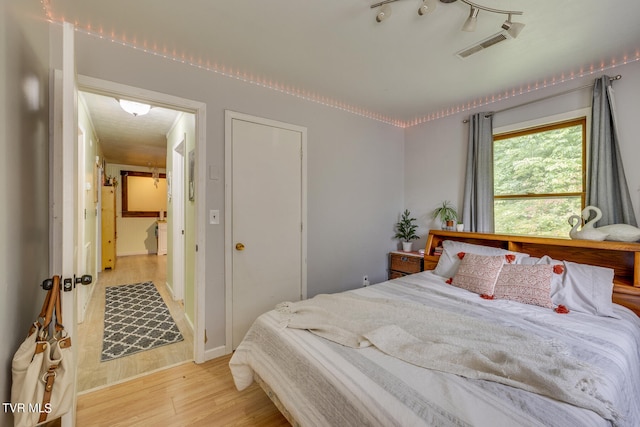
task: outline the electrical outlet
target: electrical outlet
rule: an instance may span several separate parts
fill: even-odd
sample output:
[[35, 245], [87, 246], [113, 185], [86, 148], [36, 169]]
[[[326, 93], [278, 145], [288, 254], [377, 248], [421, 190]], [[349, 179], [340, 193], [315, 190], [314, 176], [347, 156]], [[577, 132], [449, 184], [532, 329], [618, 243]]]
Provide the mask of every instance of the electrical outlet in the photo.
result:
[[370, 283], [367, 275], [364, 275], [362, 281], [363, 288], [364, 287], [366, 287], [370, 285]]

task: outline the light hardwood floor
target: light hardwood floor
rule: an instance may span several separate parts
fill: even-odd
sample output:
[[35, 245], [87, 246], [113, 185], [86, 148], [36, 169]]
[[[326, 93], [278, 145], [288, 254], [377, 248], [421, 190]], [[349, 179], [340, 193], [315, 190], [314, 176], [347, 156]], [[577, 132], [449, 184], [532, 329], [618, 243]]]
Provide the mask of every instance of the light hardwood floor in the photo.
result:
[[[96, 283], [91, 286], [96, 286], [92, 295], [84, 322], [78, 326], [78, 393], [119, 382], [129, 378], [188, 361], [193, 360], [193, 333], [185, 318], [183, 309], [179, 303], [174, 301], [166, 287], [166, 256], [146, 255], [118, 257], [115, 269], [101, 272]], [[182, 342], [161, 347], [105, 362], [100, 362], [104, 321], [105, 287], [110, 286], [137, 283], [146, 281], [153, 281], [171, 312], [184, 338]]]
[[[226, 356], [198, 365], [192, 362], [193, 340], [191, 329], [187, 326], [182, 308], [172, 300], [164, 284], [166, 280], [166, 258], [153, 255], [118, 257], [115, 270], [100, 273], [84, 324], [79, 325], [79, 359], [78, 388], [80, 392], [78, 398], [76, 425], [80, 427], [121, 426], [257, 426], [270, 427], [289, 426], [288, 422], [256, 383], [241, 392], [236, 390], [228, 365], [230, 356]], [[136, 354], [107, 362], [100, 362], [103, 329], [105, 286], [142, 282], [152, 280], [157, 286], [185, 338], [183, 342]], [[59, 427], [60, 421], [56, 420], [51, 425]]]
[[198, 365], [191, 362], [97, 391], [79, 396], [77, 410], [77, 427], [160, 426], [164, 427], [211, 426], [255, 426], [270, 427], [289, 426], [288, 422], [256, 383], [241, 392], [236, 391], [228, 366], [229, 355]]

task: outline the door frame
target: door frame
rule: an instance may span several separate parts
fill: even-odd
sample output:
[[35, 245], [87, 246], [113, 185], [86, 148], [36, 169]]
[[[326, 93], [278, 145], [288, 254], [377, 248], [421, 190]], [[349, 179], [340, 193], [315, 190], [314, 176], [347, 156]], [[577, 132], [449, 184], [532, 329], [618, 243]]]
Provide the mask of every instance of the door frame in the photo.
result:
[[[77, 273], [79, 251], [77, 246], [78, 200], [77, 123], [77, 102], [78, 96], [75, 65], [75, 30], [73, 25], [65, 22], [61, 26], [58, 50], [54, 55], [59, 54], [60, 68], [54, 69], [50, 77], [53, 90], [50, 105], [53, 113], [50, 117], [51, 123], [50, 129], [52, 140], [50, 156], [50, 244], [51, 248], [49, 263], [50, 275], [59, 275], [63, 279], [73, 278]], [[76, 339], [77, 298], [76, 292], [61, 292], [61, 306], [64, 316], [65, 329], [72, 340]], [[61, 417], [61, 426], [66, 427], [74, 426], [76, 417], [76, 386], [77, 364], [72, 364], [71, 369], [74, 396], [71, 410]], [[77, 360], [78, 346], [71, 346], [73, 360]]]
[[225, 353], [230, 354], [233, 350], [233, 243], [232, 226], [233, 220], [232, 197], [233, 193], [232, 148], [233, 137], [232, 132], [232, 120], [237, 119], [263, 125], [285, 129], [301, 133], [302, 144], [301, 163], [301, 217], [302, 221], [301, 240], [301, 287], [302, 299], [307, 299], [307, 128], [278, 121], [254, 116], [225, 109], [225, 228], [224, 233], [225, 253]]
[[[77, 194], [77, 199], [76, 203], [77, 207], [76, 235], [77, 237], [76, 242], [78, 254], [77, 259], [76, 274], [91, 274], [87, 267], [86, 262], [85, 246], [86, 241], [85, 228], [87, 211], [85, 207], [86, 203], [85, 179], [85, 175], [86, 164], [85, 160], [86, 156], [86, 131], [79, 125], [76, 117], [77, 131], [76, 142], [77, 146], [76, 150]], [[76, 321], [77, 325], [83, 322], [86, 308], [85, 301], [77, 295], [81, 292], [87, 292], [90, 290], [78, 288], [76, 292], [77, 314]]]
[[123, 97], [137, 101], [150, 103], [162, 107], [190, 113], [195, 115], [195, 128], [196, 186], [199, 190], [198, 195], [195, 199], [195, 231], [195, 293], [194, 346], [194, 362], [199, 363], [205, 362], [205, 279], [206, 257], [206, 186], [206, 104], [204, 103], [144, 89], [104, 80], [82, 75], [77, 76], [79, 90], [110, 96]]
[[185, 227], [184, 191], [185, 183], [185, 157], [184, 153], [186, 145], [186, 133], [171, 149], [172, 160], [171, 181], [171, 193], [173, 210], [172, 227], [170, 231], [172, 235], [173, 267], [173, 280], [172, 287], [173, 295], [175, 300], [183, 300], [185, 291], [185, 237], [184, 233]]

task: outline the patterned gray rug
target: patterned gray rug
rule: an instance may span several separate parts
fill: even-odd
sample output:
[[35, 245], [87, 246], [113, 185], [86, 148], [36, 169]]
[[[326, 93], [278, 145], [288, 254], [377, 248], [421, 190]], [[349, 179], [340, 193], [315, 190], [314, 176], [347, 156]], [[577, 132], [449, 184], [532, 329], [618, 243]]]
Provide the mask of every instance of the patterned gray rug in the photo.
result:
[[106, 296], [103, 345], [101, 360], [103, 362], [158, 347], [182, 341], [183, 337], [163, 300], [155, 286], [152, 282], [106, 287]]

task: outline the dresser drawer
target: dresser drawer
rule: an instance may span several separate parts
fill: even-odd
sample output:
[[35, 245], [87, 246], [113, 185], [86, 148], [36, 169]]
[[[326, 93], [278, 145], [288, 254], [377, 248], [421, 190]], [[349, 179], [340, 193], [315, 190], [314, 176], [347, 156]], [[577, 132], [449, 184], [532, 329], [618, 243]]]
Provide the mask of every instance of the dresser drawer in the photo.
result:
[[390, 253], [390, 270], [399, 272], [407, 274], [411, 274], [421, 272], [423, 269], [423, 261], [422, 257], [409, 255], [405, 255], [397, 253]]
[[397, 271], [390, 270], [389, 273], [388, 279], [391, 280], [406, 276], [407, 274]]

